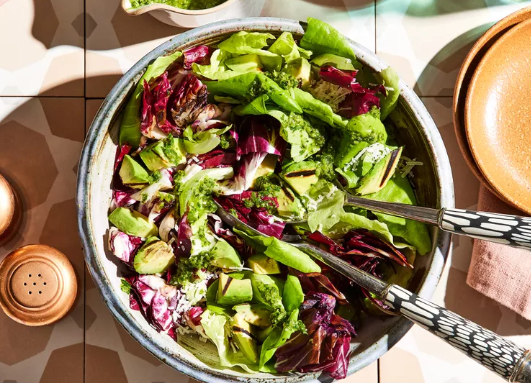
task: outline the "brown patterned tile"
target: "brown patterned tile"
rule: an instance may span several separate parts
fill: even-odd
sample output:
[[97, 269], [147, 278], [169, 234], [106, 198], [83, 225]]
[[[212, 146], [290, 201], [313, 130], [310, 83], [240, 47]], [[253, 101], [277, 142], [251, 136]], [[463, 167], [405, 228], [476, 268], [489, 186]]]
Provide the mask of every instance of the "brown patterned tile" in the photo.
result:
[[81, 285], [83, 280], [84, 260], [79, 237], [77, 234], [77, 212], [74, 198], [53, 205], [50, 210], [41, 234], [40, 242], [55, 247], [66, 255], [73, 265]]
[[15, 121], [10, 121], [6, 123], [0, 123], [0, 154], [0, 172], [22, 192], [20, 196], [23, 202], [23, 209], [28, 210], [41, 204], [46, 200], [58, 173], [53, 156], [44, 135], [26, 127]]
[[85, 368], [85, 383], [128, 383], [118, 352], [89, 344], [85, 344], [85, 359], [86, 363]]
[[132, 338], [116, 320], [113, 320], [115, 326], [122, 341], [125, 351], [133, 355], [146, 361], [155, 366], [158, 366], [162, 364], [162, 362], [156, 358], [143, 348], [137, 341]]
[[85, 124], [87, 132], [97, 112], [103, 101], [103, 99], [89, 99], [91, 100], [86, 100], [86, 122], [85, 120], [86, 126]]
[[2, 346], [0, 348], [0, 363], [10, 366], [32, 357], [44, 351], [50, 339], [51, 334], [54, 329], [54, 325], [39, 327], [28, 327], [13, 321], [5, 315], [3, 311], [0, 311], [0, 342]]
[[123, 73], [119, 61], [114, 58], [103, 55], [95, 52], [87, 51], [86, 58], [87, 71], [86, 88], [86, 95], [89, 97], [106, 97], [111, 89], [121, 77]]
[[[83, 52], [79, 51], [54, 58], [51, 62], [45, 76], [39, 93], [48, 96], [84, 96], [84, 57]], [[64, 69], [69, 67], [69, 71]]]
[[52, 98], [42, 98], [39, 100], [43, 109], [51, 131], [53, 135], [64, 138], [81, 142], [84, 140], [84, 130], [80, 128], [83, 124], [84, 110], [85, 106], [83, 100], [63, 98], [62, 99]]
[[84, 343], [79, 343], [67, 347], [56, 349], [50, 354], [49, 358], [39, 383], [82, 383], [84, 379], [83, 372], [83, 364], [79, 362], [83, 360], [84, 350]]

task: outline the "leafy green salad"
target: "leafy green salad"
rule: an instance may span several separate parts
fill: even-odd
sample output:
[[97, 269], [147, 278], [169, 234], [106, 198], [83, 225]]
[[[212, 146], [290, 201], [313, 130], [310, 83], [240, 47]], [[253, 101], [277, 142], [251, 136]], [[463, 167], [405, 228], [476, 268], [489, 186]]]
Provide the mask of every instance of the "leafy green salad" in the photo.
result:
[[[190, 336], [216, 345], [221, 368], [239, 368], [249, 372], [322, 372], [338, 380], [347, 376], [351, 340], [385, 305], [368, 292], [281, 240], [285, 233], [296, 233], [333, 254], [374, 275], [406, 286], [415, 256], [427, 253], [432, 247], [427, 229], [420, 223], [344, 205], [345, 191], [371, 199], [416, 205], [415, 195], [408, 177], [413, 167], [422, 164], [403, 155], [405, 150], [396, 140], [390, 116], [399, 98], [398, 77], [391, 67], [377, 73], [359, 62], [349, 42], [334, 28], [316, 19], [309, 19], [306, 33], [301, 39], [288, 33], [237, 32], [213, 46], [202, 45], [160, 57], [150, 64], [135, 88], [123, 112], [113, 178], [113, 197], [110, 212], [109, 249], [129, 270], [122, 280], [122, 290], [128, 294], [131, 309], [139, 311], [152, 327], [178, 341]], [[216, 213], [218, 205], [264, 235], [252, 236], [226, 226]]]

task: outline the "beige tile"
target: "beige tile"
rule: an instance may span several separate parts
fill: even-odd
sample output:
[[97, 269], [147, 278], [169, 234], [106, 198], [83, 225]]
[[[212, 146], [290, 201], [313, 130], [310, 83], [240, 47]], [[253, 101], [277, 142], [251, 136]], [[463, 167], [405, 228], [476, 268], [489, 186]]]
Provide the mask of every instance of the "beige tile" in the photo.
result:
[[0, 2], [0, 25], [2, 29], [0, 37], [0, 95], [20, 95], [27, 96], [45, 93], [62, 96], [82, 96], [84, 92], [83, 84], [84, 66], [83, 34], [79, 34], [80, 29], [75, 22], [83, 12], [83, 0], [18, 0]]
[[76, 306], [72, 312], [56, 324], [43, 327], [28, 327], [20, 325], [0, 313], [0, 377], [28, 383], [47, 382], [83, 383], [83, 314], [83, 281], [83, 256], [77, 230], [76, 210], [74, 201], [76, 177], [75, 169], [81, 149], [84, 129], [84, 100], [71, 98], [0, 98], [0, 172], [9, 179], [21, 200], [23, 211], [22, 223], [16, 237], [0, 246], [0, 260], [17, 247], [32, 243], [41, 243], [55, 247], [64, 253], [74, 265], [80, 287]]
[[459, 68], [470, 47], [492, 23], [522, 7], [530, 4], [526, 1], [503, 1], [473, 0], [469, 1], [451, 0], [446, 1], [438, 0], [377, 0], [376, 45], [378, 55], [394, 67], [398, 72], [419, 94], [427, 96], [451, 96]]
[[360, 382], [367, 383], [378, 383], [378, 362], [376, 361], [361, 370], [350, 376], [342, 380], [336, 381], [343, 383], [362, 383]]
[[121, 8], [119, 0], [86, 0], [86, 24], [91, 28], [87, 32], [87, 97], [105, 97], [116, 82], [132, 65], [151, 50], [182, 30], [178, 28], [169, 26], [158, 21], [148, 15], [133, 17], [128, 16]]

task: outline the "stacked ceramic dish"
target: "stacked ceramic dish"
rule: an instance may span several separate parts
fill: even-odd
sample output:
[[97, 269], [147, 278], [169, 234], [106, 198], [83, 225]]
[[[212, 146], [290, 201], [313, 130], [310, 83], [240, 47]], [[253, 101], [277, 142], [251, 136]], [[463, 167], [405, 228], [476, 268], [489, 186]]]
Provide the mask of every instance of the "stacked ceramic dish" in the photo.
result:
[[470, 168], [477, 178], [492, 192], [505, 202], [527, 213], [531, 213], [531, 114], [531, 104], [528, 96], [531, 86], [531, 7], [527, 7], [503, 19], [489, 29], [475, 44], [462, 65], [455, 88], [454, 97], [454, 126], [460, 148]]

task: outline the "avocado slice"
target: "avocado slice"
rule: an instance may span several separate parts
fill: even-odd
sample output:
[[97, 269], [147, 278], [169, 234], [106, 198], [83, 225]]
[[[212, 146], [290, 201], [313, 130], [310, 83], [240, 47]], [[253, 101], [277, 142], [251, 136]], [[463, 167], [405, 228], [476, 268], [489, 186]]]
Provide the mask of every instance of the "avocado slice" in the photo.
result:
[[251, 185], [251, 188], [255, 187], [255, 183], [257, 179], [263, 176], [268, 176], [274, 173], [275, 168], [278, 161], [278, 156], [276, 155], [271, 154], [267, 154], [263, 161], [262, 162], [257, 169], [253, 179], [253, 181]]
[[259, 56], [255, 54], [248, 54], [229, 59], [224, 62], [227, 67], [232, 70], [236, 72], [243, 72], [241, 73], [249, 72], [254, 70], [261, 69], [263, 66]]
[[253, 290], [251, 282], [249, 279], [236, 279], [242, 275], [236, 273], [233, 275], [221, 273], [219, 276], [219, 282], [217, 296], [217, 303], [221, 305], [234, 305], [245, 302], [251, 301], [253, 297]]
[[246, 303], [234, 306], [233, 309], [238, 313], [244, 313], [244, 320], [252, 325], [264, 328], [271, 325], [270, 317], [271, 311], [261, 304], [252, 304], [254, 305]]
[[283, 71], [291, 75], [300, 81], [302, 89], [305, 90], [310, 86], [312, 78], [312, 69], [310, 64], [307, 59], [301, 57], [291, 61], [284, 67]]
[[158, 235], [158, 227], [146, 217], [140, 213], [136, 211], [121, 207], [114, 210], [109, 216], [109, 221], [121, 231], [129, 235], [146, 238]]
[[296, 309], [299, 309], [300, 305], [304, 302], [304, 293], [300, 282], [297, 277], [292, 275], [288, 275], [286, 281], [284, 285], [283, 298], [283, 302], [285, 309], [289, 312]]
[[299, 195], [306, 195], [311, 186], [319, 180], [316, 174], [318, 165], [315, 161], [303, 161], [302, 162], [292, 163], [286, 167], [281, 174], [282, 179], [289, 184], [294, 191]]
[[150, 274], [161, 273], [167, 270], [174, 262], [174, 255], [172, 247], [155, 237], [151, 237], [146, 240], [144, 245], [139, 249], [134, 259], [134, 269], [140, 274]]
[[374, 166], [360, 181], [357, 193], [361, 195], [369, 194], [377, 192], [384, 188], [388, 181], [394, 174], [399, 160], [402, 153], [403, 148], [399, 147], [391, 152], [385, 157], [377, 163]]
[[356, 69], [355, 68], [351, 60], [343, 57], [328, 53], [326, 53], [318, 56], [313, 59], [312, 58], [312, 62], [320, 67], [324, 65], [329, 65], [333, 66], [338, 69], [343, 70], [348, 70], [352, 71]]
[[280, 274], [281, 272], [280, 267], [277, 261], [269, 257], [264, 254], [255, 254], [248, 258], [248, 262], [249, 266], [253, 271], [254, 273], [259, 274]]
[[282, 218], [286, 218], [296, 220], [303, 220], [306, 214], [306, 211], [300, 200], [291, 189], [283, 183], [281, 183], [279, 191], [274, 195], [277, 199], [278, 205], [277, 212], [278, 210], [278, 215]]
[[186, 155], [182, 139], [178, 138], [173, 138], [173, 139], [155, 142], [149, 145], [141, 151], [139, 155], [149, 170], [154, 171], [166, 168], [177, 166], [186, 162]]
[[123, 184], [128, 185], [132, 187], [141, 188], [149, 182], [149, 175], [147, 171], [136, 161], [129, 155], [125, 155], [120, 169], [119, 174], [122, 180]]
[[275, 326], [270, 326], [268, 327], [263, 329], [259, 329], [255, 334], [256, 334], [256, 339], [260, 342], [264, 342], [267, 337], [272, 333], [275, 328]]
[[258, 352], [257, 343], [253, 334], [253, 330], [251, 326], [245, 319], [245, 313], [236, 313], [231, 320], [231, 324], [232, 332], [237, 343], [240, 349], [244, 355], [252, 364], [257, 364], [259, 355]]
[[254, 302], [265, 304], [267, 307], [274, 308], [273, 305], [278, 303], [282, 304], [279, 299], [279, 302], [271, 302], [276, 299], [272, 295], [278, 295], [278, 299], [282, 297], [284, 287], [284, 283], [281, 279], [267, 275], [263, 274], [254, 274], [254, 273], [250, 275], [250, 279], [252, 283], [253, 296]]
[[213, 256], [213, 260], [211, 261], [211, 265], [222, 268], [226, 269], [233, 268], [241, 268], [242, 264], [241, 258], [234, 248], [226, 241], [222, 238], [219, 238], [219, 240], [211, 251], [211, 255]]

